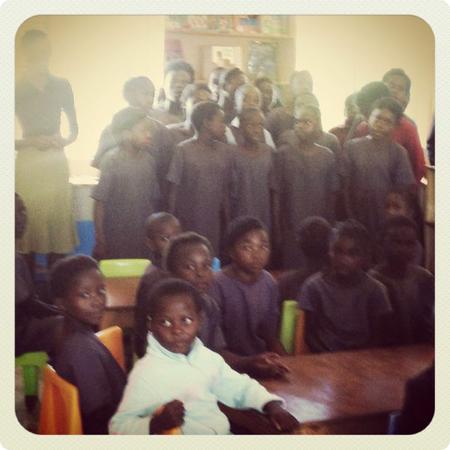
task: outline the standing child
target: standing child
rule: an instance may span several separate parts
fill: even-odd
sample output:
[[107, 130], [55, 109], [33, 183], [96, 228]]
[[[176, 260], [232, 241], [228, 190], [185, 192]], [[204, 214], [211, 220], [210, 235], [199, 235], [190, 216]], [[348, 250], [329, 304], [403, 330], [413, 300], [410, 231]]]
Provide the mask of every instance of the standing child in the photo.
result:
[[234, 67], [223, 72], [220, 79], [220, 89], [218, 103], [223, 109], [225, 121], [228, 125], [233, 118], [235, 113], [234, 96], [236, 89], [248, 81], [246, 76], [242, 70], [236, 67]]
[[369, 136], [348, 141], [345, 148], [346, 163], [344, 167], [344, 175], [347, 181], [346, 194], [349, 214], [361, 222], [371, 234], [376, 234], [381, 228], [384, 217], [384, 204], [387, 193], [393, 188], [405, 188], [414, 189], [415, 182], [407, 154], [405, 149], [392, 140], [392, 132], [403, 114], [400, 104], [392, 98], [387, 97], [378, 100], [374, 103], [369, 118]]
[[434, 334], [433, 326], [434, 320], [434, 277], [428, 270], [413, 263], [417, 246], [417, 226], [412, 220], [404, 216], [395, 216], [386, 221], [382, 234], [382, 240], [384, 252], [383, 262], [370, 271], [371, 275], [386, 285], [393, 308], [392, 326], [392, 343], [399, 345], [408, 345], [426, 341], [432, 341]]
[[196, 105], [192, 112], [191, 121], [196, 133], [192, 139], [182, 142], [176, 149], [167, 178], [171, 184], [169, 199], [169, 211], [175, 214], [179, 219], [184, 229], [191, 230], [207, 237], [212, 244], [216, 255], [218, 254], [222, 234], [229, 217], [229, 199], [231, 172], [232, 147], [219, 141], [224, 138], [225, 129], [224, 116], [222, 109], [216, 104], [211, 102], [201, 102]]
[[126, 375], [109, 351], [94, 334], [105, 310], [106, 292], [103, 278], [95, 260], [85, 255], [77, 255], [64, 258], [56, 263], [51, 272], [50, 280], [51, 290], [56, 302], [65, 314], [64, 325], [57, 347], [51, 357], [51, 363], [59, 375], [77, 387], [78, 391], [83, 430], [83, 434], [108, 434], [108, 422], [119, 404], [126, 382]]
[[[332, 151], [315, 143], [320, 129], [320, 111], [314, 106], [306, 105], [299, 109], [293, 137], [289, 142], [281, 146], [275, 156], [277, 183], [277, 193], [274, 205], [274, 218], [278, 221], [275, 225], [276, 244], [282, 246], [284, 268], [296, 268], [301, 265], [296, 248], [292, 245], [296, 238], [296, 231], [302, 220], [310, 216], [318, 216], [323, 217], [333, 224], [335, 215], [335, 198], [339, 186], [336, 159]], [[281, 236], [284, 236], [281, 244]]]
[[147, 344], [146, 335], [146, 320], [143, 311], [144, 306], [148, 293], [155, 283], [166, 276], [167, 274], [162, 265], [162, 255], [170, 240], [181, 233], [181, 227], [177, 218], [170, 214], [165, 212], [158, 212], [149, 216], [145, 224], [146, 240], [146, 244], [150, 252], [150, 263], [140, 281], [136, 296], [135, 321], [135, 333], [134, 346], [135, 352], [140, 358], [144, 355]]
[[[218, 401], [235, 408], [254, 408], [267, 414], [270, 421], [281, 431], [292, 431], [298, 424], [297, 420], [283, 409], [280, 398], [267, 392], [261, 385], [247, 376], [237, 373], [228, 366], [220, 355], [206, 348], [196, 336], [201, 325], [203, 300], [194, 287], [181, 280], [170, 279], [160, 282], [151, 292], [147, 310], [148, 326], [151, 333], [146, 355], [136, 363], [132, 371], [121, 403], [110, 423], [110, 434], [160, 434], [175, 427], [181, 427], [182, 434], [230, 434], [229, 421], [218, 407]], [[162, 413], [155, 415], [160, 406], [164, 406]]]
[[269, 236], [266, 228], [258, 219], [250, 217], [239, 217], [232, 222], [228, 229], [226, 240], [226, 250], [232, 262], [215, 275], [222, 317], [223, 329], [228, 349], [237, 354], [245, 356], [255, 355], [265, 352], [274, 352], [281, 355], [286, 354], [278, 338], [279, 314], [279, 293], [276, 283], [270, 274], [264, 270], [269, 261], [271, 250]]
[[158, 208], [159, 192], [154, 158], [147, 150], [152, 138], [152, 124], [144, 111], [129, 107], [118, 112], [114, 117], [112, 123], [112, 129], [118, 143], [118, 148], [108, 153], [102, 163], [99, 183], [94, 190], [92, 196], [95, 201], [94, 216], [96, 239], [94, 254], [98, 259], [107, 258], [145, 258], [147, 254], [145, 243], [145, 219]]
[[300, 308], [305, 311], [305, 340], [307, 345], [312, 352], [320, 352], [339, 351], [377, 346], [383, 343], [383, 325], [386, 321], [386, 315], [391, 313], [391, 307], [383, 285], [365, 273], [363, 269], [368, 254], [369, 244], [369, 236], [366, 229], [360, 224], [352, 219], [338, 224], [330, 243], [330, 269], [315, 274], [306, 280], [297, 298]]
[[263, 128], [263, 116], [258, 108], [246, 108], [241, 112], [239, 129], [241, 137], [240, 143], [234, 153], [232, 172], [231, 205], [231, 218], [250, 215], [255, 217], [262, 221], [269, 231], [271, 230], [272, 216], [272, 201], [274, 182], [272, 148], [261, 142], [260, 138]]

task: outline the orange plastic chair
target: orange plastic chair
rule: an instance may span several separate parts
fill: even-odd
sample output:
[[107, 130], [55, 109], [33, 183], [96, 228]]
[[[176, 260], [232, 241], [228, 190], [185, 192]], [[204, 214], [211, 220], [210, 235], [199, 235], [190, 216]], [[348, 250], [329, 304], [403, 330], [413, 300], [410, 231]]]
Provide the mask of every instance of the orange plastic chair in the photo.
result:
[[59, 376], [51, 366], [47, 364], [44, 370], [44, 375], [43, 392], [40, 413], [38, 434], [51, 435], [49, 434], [62, 435], [72, 435], [83, 434], [79, 401], [78, 389], [73, 385]]
[[121, 368], [125, 371], [125, 362], [123, 342], [123, 334], [122, 329], [118, 326], [112, 326], [96, 333], [97, 337], [110, 352]]

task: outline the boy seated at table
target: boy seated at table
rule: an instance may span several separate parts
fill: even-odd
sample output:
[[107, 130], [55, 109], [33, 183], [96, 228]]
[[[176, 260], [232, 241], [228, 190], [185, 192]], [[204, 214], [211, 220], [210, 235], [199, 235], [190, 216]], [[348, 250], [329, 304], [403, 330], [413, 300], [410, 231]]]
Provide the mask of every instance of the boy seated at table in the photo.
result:
[[112, 355], [95, 334], [106, 306], [106, 291], [103, 277], [95, 260], [87, 255], [76, 255], [61, 259], [53, 266], [50, 276], [50, 287], [56, 303], [65, 315], [62, 332], [58, 339], [55, 351], [50, 355], [51, 363], [58, 374], [72, 384], [78, 389], [83, 434], [108, 434], [108, 422], [119, 404], [126, 382], [126, 375]]
[[[254, 408], [267, 414], [270, 421], [281, 431], [291, 431], [298, 426], [298, 421], [283, 408], [281, 398], [270, 393], [256, 381], [246, 375], [240, 374], [229, 367], [220, 355], [206, 348], [196, 336], [201, 325], [203, 300], [198, 291], [190, 284], [182, 280], [170, 278], [159, 282], [149, 294], [146, 313], [150, 334], [148, 340], [148, 348], [145, 356], [137, 361], [130, 375], [122, 400], [116, 413], [111, 419], [109, 427], [111, 434], [159, 434], [180, 426], [183, 434], [230, 434], [230, 425], [226, 417], [218, 408], [218, 401], [235, 408]], [[154, 414], [163, 406], [162, 412]]]
[[329, 249], [330, 267], [309, 277], [303, 285], [297, 299], [300, 307], [305, 313], [305, 341], [311, 352], [320, 352], [339, 351], [377, 346], [383, 344], [383, 327], [387, 317], [392, 311], [384, 286], [364, 271], [365, 261], [369, 254], [369, 236], [366, 229], [355, 220], [348, 220], [338, 224], [331, 237]]
[[393, 344], [402, 345], [433, 341], [434, 331], [434, 277], [429, 271], [413, 262], [415, 257], [418, 241], [417, 227], [413, 220], [404, 216], [396, 216], [387, 220], [382, 231], [382, 240], [384, 256], [383, 261], [368, 273], [386, 286], [393, 309], [391, 338]]
[[164, 251], [168, 244], [170, 239], [181, 233], [181, 225], [176, 217], [166, 212], [158, 212], [150, 215], [147, 219], [145, 225], [145, 242], [149, 252], [149, 256], [151, 263], [147, 268], [139, 283], [136, 296], [134, 348], [136, 354], [141, 357], [145, 354], [145, 350], [147, 346], [146, 333], [141, 333], [137, 330], [145, 329], [146, 318], [142, 311], [147, 294], [155, 283], [167, 275], [166, 271], [162, 268], [162, 256]]

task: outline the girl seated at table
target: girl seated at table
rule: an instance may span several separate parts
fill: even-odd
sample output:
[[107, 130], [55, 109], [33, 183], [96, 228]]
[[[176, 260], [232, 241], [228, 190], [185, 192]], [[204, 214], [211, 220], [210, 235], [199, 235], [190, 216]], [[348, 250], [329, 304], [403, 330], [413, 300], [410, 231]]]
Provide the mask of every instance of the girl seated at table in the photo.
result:
[[297, 299], [300, 307], [305, 313], [305, 342], [312, 352], [338, 351], [365, 348], [382, 344], [385, 336], [383, 326], [392, 310], [385, 288], [381, 283], [370, 276], [364, 271], [365, 263], [369, 255], [369, 236], [367, 230], [356, 220], [348, 220], [339, 224], [332, 235], [329, 248], [330, 268], [313, 275], [306, 280], [301, 289]]
[[[281, 431], [290, 431], [299, 425], [297, 420], [283, 408], [281, 398], [270, 393], [257, 382], [246, 375], [240, 374], [229, 367], [220, 355], [206, 348], [196, 336], [201, 326], [203, 301], [199, 292], [187, 282], [171, 278], [159, 282], [149, 294], [147, 314], [149, 331], [148, 347], [146, 355], [136, 363], [130, 375], [122, 400], [116, 413], [110, 421], [110, 434], [160, 434], [176, 427], [181, 427], [183, 434], [230, 434], [230, 429], [228, 420], [218, 407], [218, 401], [235, 408], [254, 408], [267, 414], [270, 421]], [[162, 413], [154, 414], [163, 405]]]
[[105, 309], [106, 301], [106, 293], [104, 281], [96, 261], [91, 257], [83, 255], [74, 255], [60, 260], [53, 266], [50, 276], [50, 287], [56, 303], [65, 314], [64, 325], [54, 353], [50, 355], [51, 363], [59, 375], [78, 388], [82, 425], [84, 434], [108, 434], [108, 422], [115, 411], [122, 395], [126, 382], [126, 375], [109, 351], [102, 343], [95, 334]]

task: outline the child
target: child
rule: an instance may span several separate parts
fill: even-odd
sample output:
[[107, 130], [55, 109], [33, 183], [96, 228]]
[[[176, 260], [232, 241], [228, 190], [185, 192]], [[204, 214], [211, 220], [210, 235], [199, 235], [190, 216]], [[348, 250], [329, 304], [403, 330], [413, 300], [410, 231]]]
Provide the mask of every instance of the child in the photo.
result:
[[282, 105], [279, 99], [279, 94], [278, 90], [271, 79], [263, 76], [264, 77], [259, 77], [254, 81], [254, 85], [258, 88], [261, 93], [262, 100], [261, 105], [261, 109], [264, 115], [266, 115], [273, 109], [282, 106]]
[[[299, 109], [297, 121], [291, 141], [281, 146], [275, 156], [277, 188], [274, 206], [275, 231], [276, 245], [282, 246], [284, 268], [297, 268], [301, 265], [301, 261], [294, 245], [296, 238], [296, 229], [302, 220], [310, 216], [318, 216], [323, 217], [333, 224], [335, 215], [335, 200], [339, 185], [335, 155], [330, 150], [315, 143], [320, 129], [320, 111], [313, 106], [306, 105]], [[284, 236], [281, 244], [281, 236]]]
[[[231, 144], [242, 143], [243, 137], [240, 128], [240, 116], [243, 110], [249, 108], [260, 108], [261, 102], [261, 94], [257, 88], [250, 84], [243, 84], [235, 91], [235, 109], [237, 116], [230, 122], [230, 127], [226, 129], [226, 134], [227, 142]], [[269, 132], [262, 126], [258, 137], [259, 141], [268, 145], [275, 151], [275, 145]]]
[[[160, 282], [151, 292], [147, 308], [148, 325], [150, 332], [148, 349], [146, 355], [136, 363], [132, 371], [121, 403], [110, 423], [110, 434], [160, 434], [175, 427], [181, 427], [182, 434], [230, 434], [228, 419], [217, 406], [218, 401], [235, 408], [254, 408], [266, 413], [270, 421], [281, 431], [292, 431], [298, 424], [297, 420], [283, 409], [280, 398], [267, 392], [260, 384], [245, 375], [239, 374], [230, 368], [218, 354], [206, 348], [196, 336], [201, 325], [202, 298], [193, 286], [181, 280], [169, 279]], [[159, 415], [154, 413], [163, 405], [163, 410]]]
[[95, 334], [105, 309], [106, 300], [105, 283], [95, 260], [85, 255], [77, 255], [64, 258], [53, 267], [50, 277], [51, 290], [56, 302], [65, 314], [64, 325], [57, 348], [51, 358], [51, 363], [59, 375], [77, 387], [78, 391], [83, 430], [83, 434], [108, 434], [108, 422], [115, 411], [120, 400], [126, 383], [126, 375], [108, 350], [100, 341]]
[[392, 140], [392, 133], [402, 115], [401, 105], [395, 100], [388, 97], [376, 101], [373, 105], [369, 119], [369, 136], [348, 141], [345, 148], [345, 155], [346, 161], [343, 167], [343, 174], [347, 181], [346, 191], [347, 209], [350, 215], [358, 220], [374, 235], [380, 230], [384, 215], [384, 204], [387, 192], [393, 188], [403, 188], [414, 189], [415, 181], [405, 149]]
[[382, 325], [386, 320], [386, 315], [391, 313], [391, 307], [383, 285], [365, 273], [363, 269], [368, 253], [369, 236], [365, 228], [353, 219], [338, 224], [330, 243], [330, 269], [314, 274], [305, 281], [297, 298], [298, 303], [300, 308], [305, 311], [305, 340], [307, 345], [312, 352], [318, 352], [339, 351], [362, 348], [380, 345], [383, 341], [383, 332]]
[[250, 374], [257, 377], [276, 377], [283, 376], [286, 372], [286, 367], [278, 361], [276, 355], [269, 353], [261, 353], [256, 355], [244, 356], [238, 354], [229, 349], [224, 338], [221, 324], [222, 320], [221, 312], [218, 305], [219, 293], [213, 278], [213, 274], [211, 266], [212, 258], [212, 250], [211, 245], [207, 239], [193, 232], [185, 232], [174, 238], [169, 244], [165, 254], [164, 266], [171, 275], [189, 282], [199, 291], [203, 299], [204, 319], [199, 331], [199, 336], [206, 347], [221, 354], [227, 362], [237, 371]]
[[268, 230], [271, 230], [271, 222], [273, 186], [273, 167], [272, 148], [260, 141], [263, 128], [263, 117], [258, 107], [244, 109], [240, 115], [240, 123], [239, 127], [241, 138], [233, 159], [231, 198], [231, 218], [247, 215], [255, 216], [264, 223]]
[[102, 163], [99, 183], [93, 191], [92, 197], [95, 201], [94, 210], [94, 216], [96, 239], [94, 254], [97, 259], [108, 258], [144, 258], [148, 256], [145, 244], [145, 221], [148, 216], [157, 209], [159, 198], [159, 188], [157, 180], [155, 159], [147, 150], [150, 144], [153, 130], [150, 120], [143, 111], [129, 107], [118, 112], [114, 117], [112, 123], [112, 129], [116, 137], [119, 147], [109, 152]]
[[298, 240], [298, 247], [305, 263], [303, 268], [283, 274], [278, 280], [281, 301], [293, 299], [296, 299], [304, 281], [311, 275], [325, 268], [328, 262], [328, 254], [329, 242], [331, 231], [331, 226], [323, 217], [312, 216], [302, 221], [297, 232]]
[[215, 67], [210, 73], [208, 79], [208, 86], [211, 92], [212, 96], [211, 100], [215, 102], [219, 101], [220, 89], [220, 80], [226, 70], [224, 67]]
[[220, 81], [220, 88], [218, 104], [221, 106], [224, 112], [225, 123], [229, 124], [233, 118], [235, 113], [234, 96], [236, 89], [240, 86], [248, 82], [247, 77], [241, 69], [234, 67], [222, 73]]
[[387, 286], [393, 309], [392, 343], [399, 345], [406, 345], [433, 340], [434, 282], [434, 277], [429, 271], [413, 263], [417, 246], [417, 226], [410, 218], [403, 216], [395, 216], [386, 221], [382, 234], [382, 240], [384, 251], [384, 261], [369, 272], [369, 273]]
[[223, 329], [228, 349], [237, 354], [246, 356], [255, 355], [269, 351], [282, 355], [286, 354], [278, 338], [279, 312], [279, 292], [273, 277], [263, 269], [268, 264], [270, 256], [270, 242], [268, 233], [266, 228], [258, 219], [250, 217], [239, 217], [232, 222], [227, 231], [226, 250], [232, 262], [214, 275], [218, 291], [220, 308], [221, 308]]
[[162, 255], [170, 240], [181, 233], [181, 227], [177, 218], [170, 214], [165, 212], [158, 212], [149, 216], [145, 224], [146, 238], [146, 244], [150, 252], [150, 259], [151, 263], [146, 270], [140, 281], [136, 296], [135, 321], [135, 332], [134, 346], [135, 352], [140, 358], [144, 355], [147, 344], [146, 335], [146, 321], [143, 309], [148, 293], [155, 283], [166, 276], [167, 274], [162, 265]]
[[219, 141], [224, 138], [225, 129], [224, 116], [222, 109], [217, 104], [210, 102], [202, 102], [195, 105], [192, 112], [191, 121], [196, 133], [192, 139], [182, 142], [177, 148], [171, 164], [167, 179], [171, 184], [169, 194], [169, 212], [174, 213], [179, 219], [184, 229], [192, 230], [207, 237], [213, 246], [215, 254], [218, 254], [222, 231], [228, 220], [229, 214], [229, 199], [231, 172], [232, 147]]

